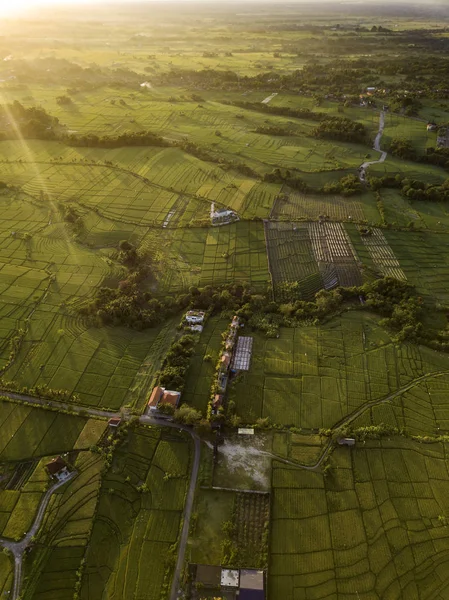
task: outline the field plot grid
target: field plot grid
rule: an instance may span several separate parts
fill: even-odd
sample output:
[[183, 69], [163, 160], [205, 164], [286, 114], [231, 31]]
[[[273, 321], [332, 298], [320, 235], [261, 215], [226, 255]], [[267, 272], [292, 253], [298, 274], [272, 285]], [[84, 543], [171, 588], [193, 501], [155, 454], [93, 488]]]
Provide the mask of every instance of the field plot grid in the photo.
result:
[[406, 280], [407, 278], [404, 272], [401, 268], [400, 264], [395, 255], [383, 233], [380, 229], [373, 228], [370, 235], [361, 236], [362, 242], [367, 248], [374, 263], [379, 269], [384, 276], [389, 276], [401, 280]]
[[324, 288], [329, 289], [338, 285], [348, 287], [362, 284], [362, 279], [355, 250], [349, 237], [341, 223], [333, 223], [325, 222], [323, 223], [309, 223], [308, 226], [309, 233], [315, 258], [319, 265], [323, 278]]
[[333, 221], [362, 221], [366, 218], [364, 214], [362, 203], [357, 200], [336, 195], [330, 196], [315, 196], [298, 192], [286, 192], [276, 202], [271, 216], [274, 218], [284, 218], [294, 220], [300, 219], [313, 220], [317, 219], [321, 215], [329, 217]]
[[282, 284], [286, 282], [291, 283], [299, 280], [305, 298], [313, 298], [314, 294], [322, 288], [323, 284], [316, 259], [313, 252], [312, 244], [307, 225], [279, 222], [265, 222], [265, 227], [270, 268], [272, 275], [273, 284], [277, 297], [282, 293]]
[[272, 479], [272, 521], [268, 591], [271, 598], [321, 600], [325, 598], [342, 598], [354, 600], [412, 599], [427, 600], [446, 598], [449, 579], [449, 544], [445, 515], [449, 508], [449, 474], [443, 444], [421, 445], [398, 437], [395, 441], [368, 442], [354, 452], [340, 448], [331, 456], [329, 476], [274, 464]]

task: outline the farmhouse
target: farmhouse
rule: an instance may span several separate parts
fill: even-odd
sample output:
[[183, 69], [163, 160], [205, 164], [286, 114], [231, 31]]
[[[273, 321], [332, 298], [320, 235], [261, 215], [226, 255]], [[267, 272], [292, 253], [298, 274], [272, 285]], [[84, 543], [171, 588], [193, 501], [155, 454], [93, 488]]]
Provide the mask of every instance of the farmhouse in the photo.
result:
[[148, 407], [150, 411], [156, 411], [159, 405], [164, 404], [170, 404], [176, 408], [179, 404], [181, 393], [177, 391], [166, 390], [164, 387], [156, 386], [153, 390], [148, 403]]
[[234, 211], [226, 209], [221, 209], [212, 213], [212, 225], [224, 225], [232, 222], [239, 219], [238, 215]]
[[116, 417], [114, 418], [109, 419], [108, 423], [109, 427], [113, 428], [117, 428], [121, 423], [121, 418]]
[[66, 462], [62, 458], [61, 456], [58, 456], [45, 465], [46, 468], [50, 476], [53, 477], [59, 481], [64, 481], [69, 475], [69, 471], [68, 471]]
[[190, 324], [202, 324], [204, 321], [205, 316], [205, 312], [201, 311], [191, 310], [186, 313], [185, 320]]

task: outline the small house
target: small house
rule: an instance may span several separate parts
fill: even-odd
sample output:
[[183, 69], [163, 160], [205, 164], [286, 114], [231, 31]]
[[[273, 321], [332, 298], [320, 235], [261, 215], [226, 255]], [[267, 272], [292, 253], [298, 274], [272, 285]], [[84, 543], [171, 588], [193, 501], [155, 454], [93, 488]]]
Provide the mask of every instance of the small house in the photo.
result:
[[153, 390], [148, 403], [148, 408], [152, 411], [156, 411], [158, 407], [162, 404], [168, 404], [174, 406], [174, 409], [178, 407], [181, 395], [180, 391], [166, 390], [164, 387], [156, 386]]
[[338, 440], [338, 444], [344, 446], [355, 446], [356, 440], [353, 438], [341, 438], [339, 439]]
[[239, 570], [229, 569], [221, 569], [221, 587], [227, 589], [235, 589], [239, 587]]
[[427, 125], [427, 131], [436, 131], [438, 127], [436, 123], [430, 122]]
[[114, 428], [118, 428], [121, 423], [122, 419], [118, 417], [113, 418], [109, 419], [108, 423], [109, 427]]
[[51, 477], [59, 481], [64, 481], [69, 475], [69, 473], [66, 462], [63, 460], [61, 456], [58, 456], [45, 465], [47, 471]]
[[201, 311], [191, 310], [186, 313], [185, 320], [190, 324], [200, 324], [204, 322], [205, 314], [205, 312]]
[[228, 209], [220, 209], [212, 213], [211, 217], [212, 225], [222, 225], [230, 223], [236, 220], [238, 220], [238, 216], [236, 212]]
[[238, 428], [238, 434], [241, 435], [254, 435], [255, 431], [254, 428]]

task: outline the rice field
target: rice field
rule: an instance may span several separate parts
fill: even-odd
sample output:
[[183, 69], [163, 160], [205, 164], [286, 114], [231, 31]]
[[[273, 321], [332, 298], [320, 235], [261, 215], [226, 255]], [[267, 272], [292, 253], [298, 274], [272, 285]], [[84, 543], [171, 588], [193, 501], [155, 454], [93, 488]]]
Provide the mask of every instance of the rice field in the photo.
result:
[[27, 566], [30, 576], [24, 589], [25, 597], [37, 600], [72, 600], [78, 571], [86, 550], [86, 546], [89, 540], [101, 485], [101, 478], [104, 462], [101, 457], [90, 452], [80, 452], [74, 465], [79, 475], [60, 493], [54, 494], [47, 509], [39, 538], [39, 543], [27, 558]]
[[355, 222], [367, 220], [378, 220], [380, 216], [376, 212], [375, 203], [370, 194], [354, 198], [347, 198], [336, 195], [329, 196], [323, 195], [319, 195], [315, 196], [295, 191], [284, 193], [283, 189], [283, 193], [278, 197], [271, 216], [277, 218], [292, 220], [317, 220], [320, 215], [326, 216], [333, 221], [351, 221]]
[[106, 424], [102, 422], [97, 422], [85, 417], [75, 416], [18, 404], [6, 401], [0, 401], [0, 461], [18, 461], [61, 453], [74, 449], [85, 449], [96, 443], [104, 431]]
[[282, 299], [282, 283], [299, 282], [303, 297], [312, 301], [316, 292], [323, 288], [330, 289], [338, 285], [345, 286], [361, 285], [362, 280], [358, 257], [349, 236], [341, 223], [324, 222], [320, 223], [313, 222], [306, 224], [301, 223], [265, 222], [265, 228], [270, 269], [274, 289], [277, 298]]
[[291, 600], [302, 597], [318, 600], [327, 597], [342, 597], [350, 599], [419, 598], [423, 599], [444, 598], [448, 583], [449, 544], [446, 531], [446, 515], [449, 509], [447, 491], [448, 469], [444, 444], [418, 445], [400, 438], [378, 442], [369, 442], [353, 450], [339, 448], [333, 454], [326, 474], [302, 471], [275, 463], [272, 478], [273, 485], [269, 590], [270, 597]]
[[[446, 356], [422, 347], [406, 344], [394, 345], [385, 330], [379, 327], [377, 318], [365, 313], [353, 312], [334, 319], [325, 325], [303, 327], [295, 329], [281, 329], [279, 339], [267, 339], [256, 332], [250, 372], [242, 373], [230, 393], [230, 398], [235, 401], [237, 413], [244, 423], [253, 423], [262, 417], [269, 417], [271, 422], [301, 428], [306, 431], [332, 427], [347, 415], [368, 402], [385, 398], [425, 374], [449, 371], [449, 362]], [[406, 418], [405, 427], [411, 426], [414, 410], [412, 401], [410, 408], [410, 421]], [[405, 394], [402, 402], [407, 404]]]
[[89, 544], [86, 555], [86, 567], [81, 589], [81, 598], [96, 600], [107, 598], [118, 589], [123, 597], [134, 596], [157, 600], [166, 596], [173, 569], [173, 549], [176, 545], [180, 528], [190, 464], [190, 447], [185, 437], [178, 434], [166, 434], [152, 428], [142, 429], [129, 433], [129, 439], [125, 447], [117, 452], [112, 467], [103, 480]]

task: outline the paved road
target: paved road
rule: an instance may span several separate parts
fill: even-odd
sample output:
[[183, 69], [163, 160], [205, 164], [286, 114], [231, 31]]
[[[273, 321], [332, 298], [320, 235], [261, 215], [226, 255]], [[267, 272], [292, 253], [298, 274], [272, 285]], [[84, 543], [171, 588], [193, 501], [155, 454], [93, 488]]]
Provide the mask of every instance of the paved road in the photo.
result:
[[380, 144], [384, 129], [385, 123], [385, 112], [381, 110], [380, 114], [379, 125], [379, 129], [375, 139], [373, 149], [381, 153], [380, 159], [373, 161], [368, 161], [363, 163], [360, 167], [359, 174], [359, 178], [362, 183], [366, 183], [366, 169], [371, 165], [380, 163], [384, 162], [387, 156], [387, 152], [381, 151]]
[[[179, 584], [181, 579], [193, 505], [200, 462], [201, 444], [200, 439], [192, 428], [168, 420], [147, 415], [139, 416], [139, 422], [146, 425], [160, 426], [185, 431], [190, 435], [194, 443], [194, 455], [189, 488], [187, 493], [183, 517], [183, 525], [179, 545], [177, 562], [173, 578], [170, 600], [177, 600]], [[52, 493], [65, 482], [56, 484], [47, 491], [42, 501], [32, 527], [23, 539], [19, 542], [14, 542], [0, 538], [0, 545], [7, 547], [15, 556], [15, 567], [14, 586], [12, 600], [16, 600], [20, 594], [22, 578], [22, 556], [31, 539], [37, 532], [41, 524], [47, 505]], [[41, 398], [0, 390], [0, 395], [14, 400], [18, 400], [38, 406], [48, 407], [65, 410], [69, 409], [76, 414], [80, 413], [95, 418], [110, 418], [124, 416], [120, 413], [88, 408], [63, 402], [51, 401]]]
[[0, 545], [9, 550], [14, 555], [14, 583], [11, 598], [13, 600], [17, 600], [20, 595], [22, 580], [22, 569], [23, 555], [27, 547], [29, 546], [32, 539], [37, 533], [41, 524], [47, 507], [51, 497], [54, 492], [76, 476], [77, 472], [72, 472], [68, 478], [61, 482], [58, 482], [48, 489], [44, 495], [39, 506], [35, 519], [30, 529], [21, 540], [16, 542], [9, 540], [0, 537]]

